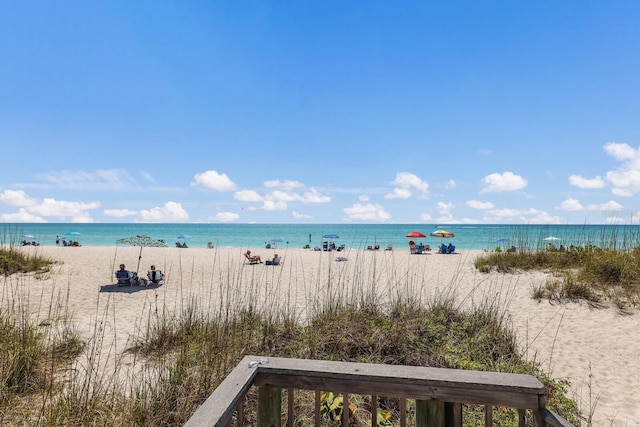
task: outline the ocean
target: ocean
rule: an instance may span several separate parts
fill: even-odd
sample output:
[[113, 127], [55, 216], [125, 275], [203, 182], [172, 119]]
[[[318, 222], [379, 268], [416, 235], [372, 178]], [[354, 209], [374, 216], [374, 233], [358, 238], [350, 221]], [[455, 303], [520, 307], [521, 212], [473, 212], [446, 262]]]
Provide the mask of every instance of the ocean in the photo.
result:
[[[83, 246], [116, 246], [118, 239], [140, 235], [146, 235], [159, 240], [164, 240], [168, 246], [174, 246], [176, 241], [185, 242], [188, 247], [206, 247], [209, 241], [215, 246], [260, 248], [268, 244], [277, 248], [301, 248], [305, 245], [321, 246], [324, 240], [334, 241], [336, 245], [345, 244], [347, 249], [362, 249], [379, 244], [382, 249], [391, 244], [395, 248], [407, 248], [409, 239], [435, 247], [441, 243], [451, 243], [456, 246], [456, 250], [472, 250], [493, 249], [497, 246], [524, 248], [543, 248], [549, 243], [567, 246], [572, 245], [579, 246], [594, 245], [605, 248], [628, 249], [640, 245], [640, 225], [491, 225], [449, 224], [445, 225], [429, 224], [176, 224], [100, 223], [80, 224], [58, 223], [5, 223], [0, 226], [0, 245], [16, 244], [24, 240], [35, 241], [41, 245], [55, 245], [56, 238], [78, 241]], [[452, 232], [456, 237], [443, 239], [429, 236], [431, 232], [443, 229]], [[420, 239], [410, 239], [404, 236], [413, 231], [421, 232], [428, 237]], [[339, 237], [322, 238], [326, 235], [335, 235]], [[188, 238], [178, 239], [180, 235]]]

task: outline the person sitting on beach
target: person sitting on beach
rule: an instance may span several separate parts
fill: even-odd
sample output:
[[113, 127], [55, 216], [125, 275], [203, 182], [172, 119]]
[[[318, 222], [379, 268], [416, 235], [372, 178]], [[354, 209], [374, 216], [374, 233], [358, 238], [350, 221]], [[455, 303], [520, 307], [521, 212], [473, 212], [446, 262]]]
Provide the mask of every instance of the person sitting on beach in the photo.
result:
[[138, 277], [137, 272], [133, 272], [126, 269], [124, 264], [120, 264], [119, 269], [116, 273], [116, 277], [118, 281], [116, 285], [147, 285], [146, 279]]
[[248, 259], [250, 263], [262, 263], [261, 257], [258, 255], [255, 256], [251, 255], [251, 251], [250, 250], [246, 250], [248, 251], [244, 254], [247, 259]]
[[209, 249], [213, 249], [213, 247], [214, 247], [212, 242], [209, 241], [207, 244], [207, 248]]
[[275, 254], [272, 260], [267, 260], [265, 264], [268, 265], [279, 265], [281, 260], [281, 259], [278, 254]]
[[157, 270], [155, 266], [156, 265], [151, 265], [150, 269], [147, 274], [148, 279], [152, 282], [152, 283], [157, 284], [164, 280], [164, 275], [161, 270]]

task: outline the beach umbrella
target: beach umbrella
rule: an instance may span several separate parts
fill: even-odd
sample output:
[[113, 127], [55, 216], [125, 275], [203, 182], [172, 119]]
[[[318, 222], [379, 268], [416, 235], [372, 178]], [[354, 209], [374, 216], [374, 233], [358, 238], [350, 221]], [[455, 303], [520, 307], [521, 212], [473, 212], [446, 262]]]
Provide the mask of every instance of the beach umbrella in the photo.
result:
[[328, 239], [338, 239], [339, 237], [338, 235], [334, 234], [325, 234], [324, 233], [323, 238]]
[[438, 229], [430, 233], [430, 236], [434, 237], [447, 238], [451, 238], [455, 237], [455, 234], [446, 230], [442, 229]]
[[554, 241], [561, 240], [560, 238], [552, 236], [550, 236], [545, 238], [542, 240], [549, 241]]
[[427, 236], [422, 233], [417, 231], [413, 231], [409, 233], [404, 237], [411, 238], [427, 238], [425, 237]]
[[67, 232], [66, 235], [73, 236], [81, 235], [81, 233], [76, 231], [69, 231], [71, 232]]
[[34, 235], [26, 234], [24, 234], [23, 237], [25, 238], [34, 239], [35, 237]]
[[496, 243], [505, 243], [510, 241], [509, 239], [505, 238], [501, 238], [497, 240], [496, 239]]
[[142, 257], [142, 247], [166, 247], [165, 241], [153, 239], [146, 235], [136, 235], [136, 236], [118, 239], [116, 243], [125, 244], [129, 244], [133, 246], [139, 246], [140, 248], [138, 263], [136, 270], [137, 272], [140, 265], [140, 261]]
[[187, 234], [182, 234], [178, 236], [177, 239], [182, 240], [188, 239], [192, 237], [191, 235]]

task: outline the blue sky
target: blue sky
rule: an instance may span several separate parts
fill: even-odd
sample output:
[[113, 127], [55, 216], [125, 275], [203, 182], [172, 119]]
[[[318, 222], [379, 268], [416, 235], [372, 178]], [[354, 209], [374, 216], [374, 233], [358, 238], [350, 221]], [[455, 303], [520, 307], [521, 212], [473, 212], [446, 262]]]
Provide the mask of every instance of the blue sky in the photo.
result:
[[276, 1], [24, 1], [0, 2], [0, 222], [420, 223], [565, 224], [635, 223], [640, 218], [640, 25], [640, 2], [632, 1]]

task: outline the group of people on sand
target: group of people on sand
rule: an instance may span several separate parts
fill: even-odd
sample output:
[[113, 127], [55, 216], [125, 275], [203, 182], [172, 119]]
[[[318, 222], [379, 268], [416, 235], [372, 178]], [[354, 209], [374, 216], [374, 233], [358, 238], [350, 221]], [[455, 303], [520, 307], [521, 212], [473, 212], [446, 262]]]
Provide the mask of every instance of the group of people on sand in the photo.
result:
[[151, 265], [146, 278], [139, 277], [137, 272], [126, 269], [125, 264], [120, 264], [119, 269], [116, 273], [116, 278], [118, 281], [117, 285], [127, 285], [131, 286], [136, 285], [146, 286], [150, 283], [158, 284], [166, 279], [163, 272], [155, 267], [155, 265]]
[[65, 247], [69, 246], [78, 247], [82, 245], [77, 241], [69, 240], [68, 242], [66, 239], [62, 239], [58, 236], [56, 236], [56, 240], [55, 242], [57, 246], [61, 245]]
[[[259, 263], [263, 263], [260, 255], [252, 255], [251, 251], [249, 250], [248, 249], [244, 255], [252, 264]], [[267, 265], [279, 265], [281, 261], [281, 260], [280, 256], [276, 253], [272, 259], [265, 262], [264, 263]]]

